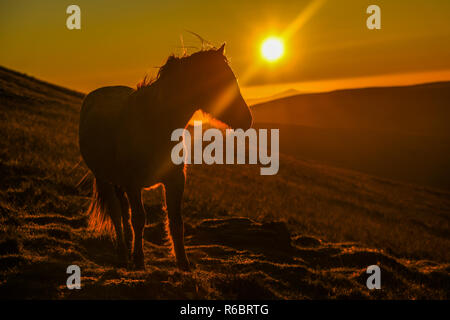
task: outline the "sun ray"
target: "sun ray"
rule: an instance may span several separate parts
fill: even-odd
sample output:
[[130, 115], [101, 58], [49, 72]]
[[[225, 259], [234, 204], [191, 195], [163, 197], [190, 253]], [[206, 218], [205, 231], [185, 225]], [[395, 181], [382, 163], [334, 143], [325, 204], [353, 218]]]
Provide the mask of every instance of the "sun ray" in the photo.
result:
[[[281, 37], [285, 43], [310, 20], [325, 3], [328, 0], [312, 0], [307, 6], [287, 27], [283, 32]], [[261, 65], [261, 61], [257, 61], [250, 65], [242, 74], [239, 78], [240, 83], [243, 85], [257, 72]]]

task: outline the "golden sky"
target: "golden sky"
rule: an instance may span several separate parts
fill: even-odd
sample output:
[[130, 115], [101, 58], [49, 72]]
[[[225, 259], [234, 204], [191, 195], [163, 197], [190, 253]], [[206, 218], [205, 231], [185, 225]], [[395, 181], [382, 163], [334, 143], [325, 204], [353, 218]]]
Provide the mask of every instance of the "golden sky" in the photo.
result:
[[[191, 53], [196, 50], [190, 46], [200, 47], [199, 41], [186, 30], [194, 31], [217, 46], [226, 41], [226, 53], [246, 95], [252, 97], [275, 93], [277, 89], [293, 87], [301, 91], [316, 91], [348, 87], [378, 85], [393, 83], [397, 84], [438, 80], [450, 80], [450, 0], [372, 0], [326, 0], [294, 29], [285, 41], [285, 54], [278, 62], [269, 64], [261, 61], [259, 47], [267, 36], [283, 34], [313, 1], [299, 0], [180, 1], [170, 0], [92, 0], [50, 1], [0, 0], [0, 64], [51, 82], [86, 92], [105, 85], [120, 84], [133, 86], [147, 74], [153, 74], [171, 53], [182, 54], [180, 35]], [[81, 9], [81, 30], [67, 30], [66, 25], [66, 7], [76, 3]], [[381, 7], [381, 30], [369, 30], [366, 26], [366, 9], [371, 3]]]

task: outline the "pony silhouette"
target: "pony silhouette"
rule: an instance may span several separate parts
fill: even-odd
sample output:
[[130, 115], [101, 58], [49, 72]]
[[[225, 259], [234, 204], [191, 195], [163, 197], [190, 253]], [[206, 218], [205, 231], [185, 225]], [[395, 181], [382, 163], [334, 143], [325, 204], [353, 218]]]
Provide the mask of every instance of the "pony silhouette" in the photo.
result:
[[189, 270], [189, 263], [184, 246], [184, 229], [181, 210], [185, 181], [184, 165], [174, 165], [171, 160], [171, 150], [175, 142], [171, 142], [171, 134], [174, 129], [186, 127], [194, 112], [199, 109], [232, 128], [248, 129], [252, 123], [252, 115], [240, 92], [238, 84], [224, 54], [224, 44], [218, 49], [214, 48], [197, 52], [187, 56], [180, 57], [170, 56], [165, 64], [160, 69], [155, 80], [140, 85], [136, 90], [125, 86], [114, 86], [104, 87], [94, 90], [85, 97], [80, 113], [79, 134], [79, 144], [81, 155], [94, 177], [92, 201], [88, 211], [89, 217], [89, 225], [98, 231], [102, 229], [115, 230], [119, 261], [121, 265], [128, 265], [128, 259], [132, 256], [135, 269], [145, 269], [143, 246], [143, 233], [146, 217], [142, 200], [142, 189], [161, 184], [163, 185], [165, 205], [168, 215], [170, 237], [175, 254], [178, 267], [184, 270]]

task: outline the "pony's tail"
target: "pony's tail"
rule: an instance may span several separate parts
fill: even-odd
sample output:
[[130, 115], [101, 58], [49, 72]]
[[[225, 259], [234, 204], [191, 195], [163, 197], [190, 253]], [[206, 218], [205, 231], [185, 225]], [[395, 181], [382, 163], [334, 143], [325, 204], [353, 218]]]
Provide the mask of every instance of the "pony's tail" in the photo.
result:
[[110, 219], [108, 196], [112, 196], [107, 192], [109, 192], [108, 185], [100, 183], [98, 183], [96, 178], [94, 178], [93, 185], [91, 202], [87, 212], [89, 217], [88, 224], [88, 229], [98, 234], [113, 237], [113, 226], [111, 218]]

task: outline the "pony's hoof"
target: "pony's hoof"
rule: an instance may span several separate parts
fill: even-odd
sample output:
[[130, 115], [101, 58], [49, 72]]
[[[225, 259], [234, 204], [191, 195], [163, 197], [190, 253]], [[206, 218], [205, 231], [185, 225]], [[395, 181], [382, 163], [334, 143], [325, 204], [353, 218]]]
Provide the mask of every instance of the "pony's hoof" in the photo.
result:
[[134, 263], [131, 269], [137, 271], [145, 271], [145, 264], [138, 263]]
[[177, 266], [180, 270], [188, 272], [191, 271], [191, 266], [192, 266], [189, 262], [188, 260], [183, 260], [185, 261], [177, 261]]
[[145, 265], [138, 264], [134, 264], [132, 270], [137, 271], [145, 271]]
[[122, 268], [128, 268], [129, 264], [129, 260], [127, 256], [124, 256], [122, 255], [118, 257], [118, 259], [117, 264], [116, 262], [117, 267]]
[[128, 261], [120, 261], [117, 263], [117, 267], [119, 268], [123, 268], [128, 269], [129, 265]]
[[134, 270], [145, 270], [145, 266], [144, 259], [134, 259]]
[[127, 268], [129, 264], [129, 259], [126, 248], [123, 246], [119, 246], [117, 250], [118, 255], [117, 256], [117, 266], [120, 268]]

